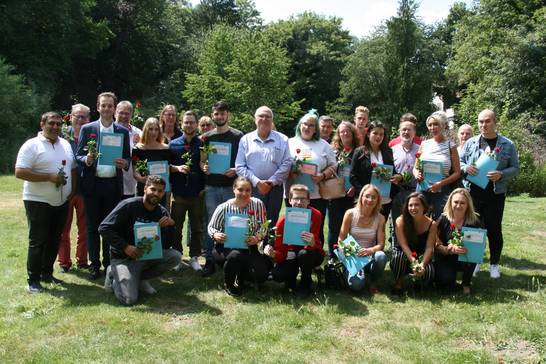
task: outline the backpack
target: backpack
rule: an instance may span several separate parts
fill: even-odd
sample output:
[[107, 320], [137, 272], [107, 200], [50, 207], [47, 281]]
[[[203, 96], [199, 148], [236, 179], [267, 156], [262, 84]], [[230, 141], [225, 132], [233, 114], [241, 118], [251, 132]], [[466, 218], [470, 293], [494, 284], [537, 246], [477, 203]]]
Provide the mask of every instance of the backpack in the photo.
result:
[[324, 269], [325, 284], [326, 288], [333, 289], [345, 289], [347, 286], [347, 281], [343, 274], [343, 263], [337, 262], [329, 263], [327, 264]]

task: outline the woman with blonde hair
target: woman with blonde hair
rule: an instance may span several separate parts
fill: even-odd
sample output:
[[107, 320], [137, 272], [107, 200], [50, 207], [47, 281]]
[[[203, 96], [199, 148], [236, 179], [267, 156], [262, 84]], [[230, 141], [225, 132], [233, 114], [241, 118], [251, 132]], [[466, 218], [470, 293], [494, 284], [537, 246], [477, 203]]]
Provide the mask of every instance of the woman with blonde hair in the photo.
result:
[[159, 116], [159, 120], [164, 139], [164, 143], [168, 144], [170, 141], [182, 136], [182, 132], [179, 127], [177, 123], [177, 111], [175, 106], [171, 104], [166, 104], [162, 109]]
[[[370, 274], [370, 280], [369, 289], [370, 293], [374, 294], [379, 292], [375, 284], [383, 272], [387, 261], [387, 257], [383, 251], [385, 243], [385, 217], [380, 213], [381, 207], [381, 198], [379, 190], [373, 184], [366, 184], [361, 191], [356, 206], [345, 213], [339, 236], [340, 241], [345, 240], [349, 233], [359, 243], [361, 247], [357, 253], [358, 256], [367, 256], [371, 258], [366, 266], [355, 276], [349, 279], [349, 286], [352, 291], [360, 291], [364, 289], [365, 281], [365, 274]], [[345, 268], [344, 273], [347, 278], [349, 274]]]
[[458, 261], [458, 256], [466, 254], [467, 248], [452, 243], [453, 234], [456, 230], [460, 233], [463, 226], [472, 227], [480, 227], [480, 220], [474, 209], [473, 202], [469, 192], [463, 188], [456, 188], [449, 196], [443, 213], [437, 221], [438, 229], [435, 253], [435, 265], [436, 279], [438, 287], [445, 291], [451, 291], [456, 285], [457, 272], [463, 272], [462, 283], [464, 294], [470, 294], [470, 285], [472, 277], [476, 264], [472, 263]]

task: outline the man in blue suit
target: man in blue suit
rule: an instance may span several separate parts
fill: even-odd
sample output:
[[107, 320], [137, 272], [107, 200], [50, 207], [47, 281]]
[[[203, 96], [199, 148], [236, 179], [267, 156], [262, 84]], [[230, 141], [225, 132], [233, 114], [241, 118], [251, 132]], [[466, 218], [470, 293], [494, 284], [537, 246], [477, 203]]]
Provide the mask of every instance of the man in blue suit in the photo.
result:
[[[100, 115], [99, 119], [82, 127], [80, 133], [80, 137], [76, 155], [77, 162], [81, 167], [81, 187], [86, 206], [87, 238], [89, 257], [91, 264], [89, 277], [93, 280], [99, 276], [101, 263], [100, 257], [101, 243], [98, 227], [104, 218], [109, 214], [122, 198], [123, 194], [123, 175], [122, 170], [127, 170], [130, 164], [129, 134], [127, 129], [114, 123], [114, 115], [117, 99], [114, 93], [104, 92], [97, 97], [97, 110]], [[115, 166], [103, 165], [98, 163], [100, 148], [100, 135], [105, 132], [123, 134], [123, 145], [122, 158], [115, 159]], [[108, 243], [102, 241], [102, 264], [106, 270], [110, 263], [109, 248]], [[88, 144], [92, 140], [96, 141], [96, 152]]]

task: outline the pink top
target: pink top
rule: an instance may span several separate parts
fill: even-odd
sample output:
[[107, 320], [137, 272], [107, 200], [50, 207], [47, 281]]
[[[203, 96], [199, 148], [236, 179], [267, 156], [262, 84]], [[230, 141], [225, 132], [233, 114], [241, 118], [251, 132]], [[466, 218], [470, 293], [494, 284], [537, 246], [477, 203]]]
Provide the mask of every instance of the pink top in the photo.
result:
[[360, 245], [364, 248], [369, 248], [375, 246], [377, 241], [377, 229], [379, 221], [379, 214], [377, 214], [375, 218], [369, 227], [359, 227], [357, 224], [360, 216], [357, 207], [351, 209], [352, 213], [352, 221], [350, 231], [350, 233]]

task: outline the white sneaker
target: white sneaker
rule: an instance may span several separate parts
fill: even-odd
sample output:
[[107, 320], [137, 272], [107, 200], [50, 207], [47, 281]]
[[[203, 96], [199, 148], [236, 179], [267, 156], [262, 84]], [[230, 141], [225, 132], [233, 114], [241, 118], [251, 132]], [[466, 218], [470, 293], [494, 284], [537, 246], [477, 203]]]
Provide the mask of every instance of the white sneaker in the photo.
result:
[[176, 265], [173, 269], [173, 271], [177, 272], [181, 271], [182, 267], [182, 264], [180, 263]]
[[198, 261], [198, 257], [195, 256], [190, 258], [189, 264], [194, 271], [201, 271], [202, 269], [202, 268]]
[[490, 277], [494, 279], [500, 278], [501, 275], [500, 270], [500, 266], [495, 264], [496, 265], [490, 265]]
[[107, 269], [106, 269], [104, 285], [104, 290], [107, 292], [113, 292], [113, 276], [111, 272], [111, 268], [109, 265]]
[[480, 271], [480, 264], [476, 264], [473, 274], [473, 278], [474, 276], [475, 278]]
[[158, 292], [151, 286], [151, 285], [148, 280], [142, 280], [140, 283], [140, 290], [147, 294], [152, 295]]

